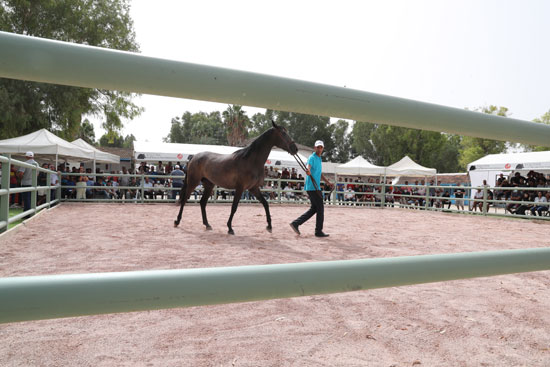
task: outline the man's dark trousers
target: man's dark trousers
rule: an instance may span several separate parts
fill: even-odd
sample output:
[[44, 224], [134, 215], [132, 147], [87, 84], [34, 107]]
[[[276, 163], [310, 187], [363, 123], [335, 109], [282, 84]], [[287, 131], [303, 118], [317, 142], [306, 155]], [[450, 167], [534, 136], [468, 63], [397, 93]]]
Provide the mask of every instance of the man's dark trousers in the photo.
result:
[[321, 233], [323, 229], [324, 217], [324, 205], [323, 200], [321, 195], [321, 191], [306, 191], [308, 195], [311, 202], [311, 206], [310, 209], [293, 222], [295, 224], [299, 226], [306, 222], [308, 220], [316, 213], [316, 224], [315, 233]]

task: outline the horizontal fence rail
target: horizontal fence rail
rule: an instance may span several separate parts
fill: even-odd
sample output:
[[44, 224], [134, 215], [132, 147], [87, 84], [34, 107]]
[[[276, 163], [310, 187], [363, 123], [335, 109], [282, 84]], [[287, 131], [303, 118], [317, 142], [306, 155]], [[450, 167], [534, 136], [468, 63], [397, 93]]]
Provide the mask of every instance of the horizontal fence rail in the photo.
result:
[[[0, 155], [0, 163], [2, 163], [2, 178], [0, 184], [0, 233], [5, 232], [8, 228], [10, 224], [33, 215], [42, 209], [48, 208], [60, 202], [61, 192], [61, 185], [51, 185], [51, 175], [57, 172], [13, 159], [9, 156]], [[11, 187], [10, 182], [10, 173], [12, 165], [18, 167], [27, 168], [32, 170], [32, 183], [30, 187]], [[13, 216], [9, 216], [10, 202], [10, 195], [19, 194], [26, 194], [27, 192], [30, 196], [29, 201], [29, 209]], [[38, 186], [38, 173], [44, 173], [47, 186]], [[37, 201], [37, 194], [40, 192], [44, 194], [44, 203], [39, 205]]]
[[268, 75], [157, 58], [126, 52], [0, 32], [0, 49], [2, 53], [0, 60], [0, 77], [74, 86], [125, 91], [266, 108], [270, 109], [341, 118], [436, 131], [545, 146], [550, 140], [550, 126], [516, 119], [508, 118], [346, 88]]
[[305, 296], [389, 287], [546, 270], [550, 270], [550, 248], [528, 249], [431, 255], [305, 263], [230, 267], [198, 269], [145, 271], [132, 272], [0, 278], [0, 323], [78, 316], [220, 304]]

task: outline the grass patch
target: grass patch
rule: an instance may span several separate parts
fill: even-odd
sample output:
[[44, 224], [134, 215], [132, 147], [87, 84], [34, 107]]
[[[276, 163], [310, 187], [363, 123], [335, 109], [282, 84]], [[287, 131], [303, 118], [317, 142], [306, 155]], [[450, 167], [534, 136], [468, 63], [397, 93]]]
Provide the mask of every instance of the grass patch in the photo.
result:
[[[12, 217], [19, 214], [23, 212], [23, 209], [21, 208], [10, 208], [9, 211], [9, 217]], [[13, 222], [8, 225], [8, 229], [9, 229], [21, 223], [22, 221], [23, 220], [20, 220]]]

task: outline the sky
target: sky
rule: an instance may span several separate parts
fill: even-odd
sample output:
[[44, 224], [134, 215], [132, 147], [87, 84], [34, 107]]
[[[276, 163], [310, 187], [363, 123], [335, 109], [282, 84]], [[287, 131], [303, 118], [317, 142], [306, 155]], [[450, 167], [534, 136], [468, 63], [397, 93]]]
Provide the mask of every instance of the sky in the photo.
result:
[[[132, 0], [131, 10], [137, 42], [143, 55], [261, 73], [339, 86], [453, 107], [474, 109], [490, 105], [508, 107], [510, 117], [531, 121], [550, 111], [550, 21], [550, 2], [542, 0], [410, 1], [308, 1], [230, 1]], [[226, 104], [147, 95], [143, 95], [133, 101], [146, 109], [141, 116], [125, 123], [123, 135], [132, 134], [140, 141], [160, 142], [169, 133], [171, 119], [189, 111], [193, 113], [226, 110]], [[244, 110], [249, 116], [266, 110], [244, 106]], [[96, 139], [104, 134], [96, 120]]]

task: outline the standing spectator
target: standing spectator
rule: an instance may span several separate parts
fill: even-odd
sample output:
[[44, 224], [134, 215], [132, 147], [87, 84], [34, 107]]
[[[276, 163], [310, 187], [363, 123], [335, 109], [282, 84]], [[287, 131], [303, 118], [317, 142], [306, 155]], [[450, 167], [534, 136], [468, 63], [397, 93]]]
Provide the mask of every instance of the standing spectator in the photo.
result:
[[[341, 202], [344, 201], [344, 196], [345, 184], [342, 182], [338, 182], [336, 186], [337, 194], [337, 201]], [[345, 180], [347, 181], [347, 177]]]
[[[181, 189], [183, 185], [183, 178], [185, 174], [182, 170], [181, 170], [179, 165], [175, 165], [174, 170], [169, 174], [172, 176], [177, 176], [179, 177], [172, 178], [172, 187], [175, 188]], [[173, 200], [175, 200], [179, 190], [172, 190], [171, 195]]]
[[[47, 178], [47, 173], [42, 171], [38, 173], [37, 182], [38, 186], [39, 186], [43, 187], [48, 185]], [[37, 194], [37, 206], [39, 206], [46, 202], [46, 190], [48, 189], [38, 189]], [[41, 168], [48, 169], [49, 166], [48, 163], [43, 163]]]
[[[85, 200], [86, 198], [86, 188], [88, 180], [88, 176], [84, 175], [82, 175], [77, 177], [76, 190], [76, 199], [79, 200]], [[79, 169], [79, 173], [84, 174], [85, 172], [84, 168], [82, 165]]]
[[[10, 172], [10, 188], [14, 188], [18, 187], [17, 170], [16, 166], [15, 165], [11, 165]], [[10, 194], [10, 208], [14, 208], [20, 206], [20, 195], [21, 194], [18, 193], [14, 194]]]
[[[50, 185], [53, 186], [57, 186], [59, 183], [59, 179], [58, 172], [56, 172], [54, 164], [50, 164], [49, 169], [55, 172], [50, 175]], [[50, 198], [52, 201], [55, 200], [56, 196], [56, 189], [54, 188], [51, 189], [51, 194]]]
[[[21, 181], [21, 187], [31, 187], [32, 183], [32, 173], [33, 169], [24, 167], [20, 167], [17, 173], [18, 176]], [[31, 192], [23, 192], [22, 195], [24, 209], [22, 210], [26, 211], [31, 209]], [[34, 159], [34, 154], [31, 150], [25, 153], [27, 159], [25, 163], [31, 164], [37, 166], [38, 164]]]
[[455, 203], [458, 211], [459, 210], [465, 210], [464, 205], [464, 200], [463, 200], [465, 193], [464, 189], [460, 186], [455, 190]]
[[[130, 186], [130, 177], [128, 176], [120, 176], [119, 181], [120, 186], [124, 187], [119, 190], [120, 191], [121, 199], [125, 199], [127, 197], [128, 189], [124, 188]], [[125, 175], [129, 175], [128, 174], [127, 168], [123, 166], [121, 174]]]

